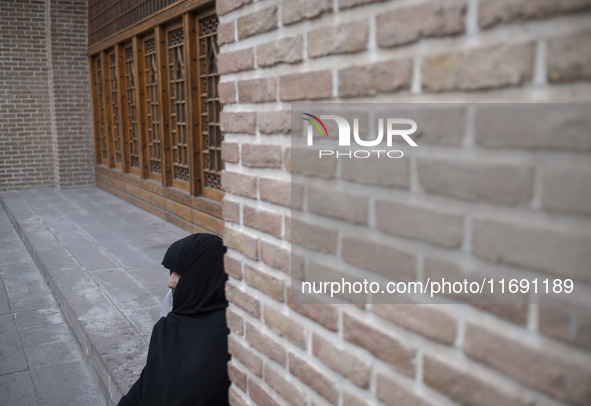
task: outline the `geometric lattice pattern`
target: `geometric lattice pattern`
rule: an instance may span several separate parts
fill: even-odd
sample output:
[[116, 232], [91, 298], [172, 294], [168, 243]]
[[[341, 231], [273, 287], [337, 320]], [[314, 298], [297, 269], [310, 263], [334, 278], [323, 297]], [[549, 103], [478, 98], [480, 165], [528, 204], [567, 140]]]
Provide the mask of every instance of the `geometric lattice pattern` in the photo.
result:
[[[97, 83], [95, 97], [97, 162], [156, 180], [166, 186], [172, 177], [172, 186], [188, 192], [192, 190], [195, 182], [200, 182], [195, 189], [215, 198], [221, 197], [221, 174], [223, 167], [221, 156], [222, 135], [220, 129], [220, 103], [218, 91], [219, 73], [217, 64], [218, 48], [217, 39], [218, 17], [210, 14], [206, 17], [191, 19], [165, 26], [152, 27], [153, 32], [140, 34], [132, 40], [128, 37], [121, 44], [93, 56], [93, 77]], [[99, 12], [103, 5], [117, 3], [112, 0], [89, 0], [91, 13]], [[191, 32], [190, 50], [185, 34]]]
[[218, 90], [219, 74], [217, 64], [218, 47], [217, 42], [217, 31], [218, 21], [217, 16], [212, 15], [199, 20], [199, 63], [201, 92], [200, 96], [201, 100], [200, 117], [201, 138], [203, 153], [203, 169], [205, 180], [205, 186], [216, 189], [221, 189], [221, 172], [223, 168], [223, 162], [221, 158], [221, 151], [222, 137], [219, 122], [220, 106]]
[[137, 110], [137, 106], [135, 94], [136, 83], [133, 50], [131, 45], [125, 48], [125, 77], [128, 113], [128, 134], [130, 157], [130, 167], [139, 169], [140, 164], [139, 159], [139, 142], [138, 133]]
[[167, 32], [168, 41], [167, 45], [168, 59], [168, 72], [170, 95], [170, 125], [172, 156], [173, 176], [174, 180], [180, 180], [188, 183], [184, 189], [189, 190], [189, 162], [188, 139], [185, 80], [184, 41], [184, 36], [182, 27]]
[[113, 122], [113, 140], [114, 146], [115, 162], [118, 167], [121, 167], [122, 161], [122, 147], [120, 130], [118, 106], [118, 88], [117, 84], [116, 61], [115, 51], [112, 51], [109, 55], [110, 78], [111, 92], [111, 102]]
[[108, 163], [106, 130], [105, 125], [105, 108], [103, 86], [102, 61], [100, 55], [95, 58], [96, 78], [96, 86], [98, 98], [98, 107], [99, 119], [98, 128], [100, 132], [99, 135], [99, 145], [100, 151], [97, 153], [101, 163]]
[[147, 118], [146, 122], [147, 126], [149, 158], [150, 163], [149, 168], [150, 173], [157, 175], [162, 174], [161, 153], [160, 124], [159, 113], [160, 115], [158, 77], [159, 72], [156, 54], [155, 39], [152, 37], [144, 40], [144, 71], [145, 89], [147, 109]]

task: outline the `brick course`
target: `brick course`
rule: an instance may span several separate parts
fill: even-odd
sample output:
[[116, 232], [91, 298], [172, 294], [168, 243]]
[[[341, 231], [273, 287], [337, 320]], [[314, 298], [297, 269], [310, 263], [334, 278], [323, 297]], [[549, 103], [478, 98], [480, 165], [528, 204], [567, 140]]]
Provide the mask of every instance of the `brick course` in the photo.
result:
[[534, 54], [534, 46], [531, 42], [523, 44], [518, 44], [491, 46], [426, 57], [422, 67], [422, 85], [425, 91], [441, 92], [446, 91], [472, 91], [521, 85], [530, 80], [533, 74]]
[[284, 25], [289, 25], [300, 21], [304, 19], [308, 19], [317, 17], [326, 12], [330, 11], [332, 6], [332, 0], [284, 0], [282, 3], [282, 11], [281, 20]]
[[423, 37], [435, 37], [464, 33], [464, 17], [466, 6], [466, 0], [435, 1], [409, 6], [379, 15], [377, 19], [377, 42], [380, 47], [390, 47], [399, 46], [414, 42]]
[[326, 339], [314, 333], [312, 341], [312, 350], [314, 355], [319, 358], [322, 362], [342, 375], [361, 388], [368, 388], [370, 382], [371, 366], [368, 362], [346, 350], [346, 349], [337, 347], [332, 341]]
[[501, 205], [510, 205], [527, 204], [532, 197], [534, 176], [533, 169], [526, 165], [498, 162], [484, 162], [480, 160], [460, 159], [455, 158], [445, 159], [429, 158], [431, 159], [420, 159], [418, 163], [418, 175], [422, 188], [427, 192], [469, 201], [486, 201]]
[[284, 376], [281, 370], [269, 364], [265, 364], [264, 369], [264, 374], [265, 380], [274, 391], [275, 391], [292, 405], [301, 406], [306, 405], [306, 396], [304, 391], [299, 387], [296, 384], [293, 380], [287, 380]]
[[424, 379], [427, 385], [445, 394], [454, 400], [464, 405], [479, 406], [492, 406], [502, 404], [507, 404], [523, 406], [532, 404], [532, 399], [514, 392], [515, 391], [504, 389], [492, 382], [488, 382], [477, 373], [459, 365], [455, 365], [450, 361], [445, 361], [428, 355], [424, 359]]
[[548, 225], [542, 226], [537, 224], [510, 222], [506, 220], [481, 218], [474, 221], [473, 247], [475, 255], [490, 261], [514, 265], [527, 269], [535, 269], [558, 276], [568, 277], [584, 281], [591, 281], [591, 276], [588, 265], [591, 260], [591, 253], [588, 249], [591, 243], [591, 232], [567, 233]]
[[273, 6], [239, 18], [237, 21], [238, 38], [242, 39], [261, 33], [269, 31], [277, 27], [277, 7]]
[[294, 101], [310, 99], [318, 99], [327, 98], [332, 95], [332, 76], [331, 72], [326, 70], [313, 72], [292, 74], [281, 76], [279, 80], [280, 85], [280, 99], [284, 101]]
[[377, 357], [387, 363], [395, 369], [409, 376], [414, 376], [416, 365], [416, 350], [409, 345], [394, 337], [383, 329], [374, 326], [349, 315], [345, 314], [343, 320], [343, 337], [352, 343], [365, 348]]
[[292, 374], [332, 404], [335, 405], [338, 403], [338, 390], [336, 387], [336, 381], [330, 378], [319, 369], [305, 359], [291, 353], [289, 355], [289, 369]]
[[265, 307], [264, 314], [264, 318], [265, 324], [279, 335], [287, 337], [292, 343], [301, 348], [306, 348], [306, 328], [302, 323], [292, 319], [286, 314], [272, 307]]
[[524, 345], [522, 341], [503, 336], [486, 328], [470, 323], [467, 328], [465, 351], [471, 357], [485, 364], [502, 371], [516, 380], [533, 387], [553, 397], [564, 401], [570, 404], [583, 405], [591, 398], [591, 389], [588, 384], [591, 380], [591, 367], [582, 363], [565, 359], [559, 356], [549, 354], [544, 349]]
[[259, 327], [247, 322], [246, 327], [246, 341], [252, 346], [272, 360], [284, 367], [286, 366], [286, 349], [279, 341], [273, 338], [268, 334], [263, 333]]
[[403, 385], [389, 378], [387, 375], [379, 374], [377, 378], [377, 386], [376, 390], [378, 398], [387, 405], [392, 406], [396, 406], [400, 405], [405, 406], [428, 406], [433, 404], [422, 399], [418, 396], [414, 395], [410, 390], [405, 387], [411, 385]]
[[275, 79], [253, 79], [255, 80], [240, 81], [238, 84], [238, 94], [239, 102], [244, 103], [253, 103], [274, 101], [276, 99], [277, 83]]
[[315, 58], [335, 54], [342, 54], [359, 52], [366, 49], [369, 32], [369, 27], [367, 22], [360, 22], [348, 23], [333, 27], [319, 28], [308, 33], [308, 57]]
[[408, 59], [402, 59], [361, 66], [356, 66], [339, 70], [339, 95], [343, 97], [350, 97], [369, 96], [381, 93], [392, 93], [398, 91], [410, 89], [412, 70], [412, 62]]
[[571, 13], [587, 9], [591, 7], [591, 2], [588, 0], [566, 0], [558, 2], [548, 1], [506, 0], [482, 0], [479, 9], [479, 23], [482, 28], [489, 28], [498, 24], [506, 23], [523, 20], [547, 18], [564, 13]]
[[[587, 79], [591, 79], [591, 48], [587, 40], [591, 34], [590, 29], [577, 33], [550, 39], [548, 46], [548, 80], [552, 82], [569, 82]], [[588, 1], [590, 8], [591, 3]]]
[[303, 57], [303, 40], [302, 36], [297, 36], [282, 39], [261, 45], [256, 48], [256, 56], [258, 65], [263, 67], [272, 66], [281, 63], [293, 63], [300, 62]]
[[272, 168], [277, 169], [281, 168], [283, 161], [281, 147], [276, 145], [245, 144], [242, 149], [242, 163], [244, 166], [261, 168]]
[[250, 70], [254, 68], [254, 51], [251, 47], [251, 49], [242, 50], [231, 53], [221, 54], [218, 61], [220, 73], [223, 74], [232, 73], [246, 70]]
[[277, 277], [272, 273], [254, 268], [246, 265], [244, 272], [244, 278], [247, 284], [260, 291], [268, 295], [278, 302], [283, 302], [285, 297], [284, 290], [284, 284], [283, 280]]
[[417, 239], [449, 248], [455, 248], [459, 247], [462, 241], [463, 225], [463, 220], [461, 214], [450, 212], [443, 212], [439, 210], [391, 201], [380, 200], [376, 202], [376, 216], [377, 228], [389, 234], [398, 235], [412, 239]]

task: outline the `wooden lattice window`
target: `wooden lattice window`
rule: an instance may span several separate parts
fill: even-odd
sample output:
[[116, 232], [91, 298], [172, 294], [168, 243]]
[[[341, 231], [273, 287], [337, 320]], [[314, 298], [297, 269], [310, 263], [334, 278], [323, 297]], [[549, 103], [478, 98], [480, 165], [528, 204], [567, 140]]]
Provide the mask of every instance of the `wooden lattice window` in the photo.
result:
[[189, 177], [187, 114], [185, 83], [185, 72], [184, 49], [185, 41], [182, 26], [168, 30], [167, 37], [168, 73], [170, 96], [170, 127], [172, 158], [172, 169], [173, 185], [181, 189], [186, 190], [190, 190]]
[[159, 92], [158, 80], [159, 70], [156, 51], [155, 37], [144, 38], [144, 65], [145, 95], [147, 108], [146, 111], [146, 118], [149, 162], [148, 165], [150, 177], [156, 180], [161, 180], [162, 168], [161, 140], [160, 135], [160, 119]]
[[123, 168], [121, 133], [119, 117], [118, 89], [117, 70], [117, 60], [115, 51], [111, 51], [108, 56], [110, 75], [110, 89], [111, 111], [113, 123], [112, 125], [113, 131], [113, 143], [115, 162], [115, 167], [122, 170]]
[[[175, 194], [180, 190], [195, 196], [203, 196], [219, 200], [223, 196], [220, 183], [223, 162], [221, 158], [222, 135], [219, 127], [220, 105], [218, 90], [219, 74], [217, 66], [218, 47], [217, 42], [218, 18], [212, 11], [195, 13], [184, 11], [169, 22], [161, 22], [147, 29], [138, 30], [128, 37], [122, 36], [111, 42], [89, 59], [91, 66], [91, 78], [96, 84], [93, 88], [93, 114], [95, 118], [95, 135], [96, 163], [136, 175], [141, 179], [152, 179], [164, 188], [175, 188], [169, 192]], [[118, 181], [127, 178], [118, 176]]]
[[219, 74], [217, 64], [218, 47], [217, 42], [217, 34], [218, 20], [215, 14], [198, 20], [199, 34], [199, 71], [201, 98], [200, 108], [201, 128], [201, 143], [203, 151], [203, 171], [204, 187], [216, 190], [221, 190], [221, 172], [223, 168], [223, 162], [221, 156], [222, 135], [220, 130], [219, 119], [220, 106], [218, 90]]
[[131, 173], [140, 174], [139, 139], [138, 122], [137, 118], [136, 87], [136, 72], [134, 58], [133, 46], [131, 44], [124, 47], [125, 63], [125, 82], [126, 90], [127, 112], [127, 127], [128, 135], [127, 139], [129, 143], [130, 163]]

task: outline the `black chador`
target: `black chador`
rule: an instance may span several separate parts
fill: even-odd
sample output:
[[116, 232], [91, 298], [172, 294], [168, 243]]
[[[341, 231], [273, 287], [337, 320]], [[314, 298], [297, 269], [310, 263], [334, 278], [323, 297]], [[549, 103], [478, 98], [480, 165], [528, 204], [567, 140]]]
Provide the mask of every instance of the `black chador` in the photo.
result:
[[226, 277], [223, 267], [223, 257], [226, 249], [223, 245], [221, 238], [210, 234], [194, 234], [173, 243], [165, 254], [162, 264], [172, 272], [181, 274], [173, 294], [173, 308], [167, 317], [162, 317], [154, 326], [150, 342], [147, 362], [138, 380], [121, 400], [118, 406], [228, 406], [228, 391], [230, 383], [227, 372], [227, 363], [229, 359], [227, 344], [228, 330], [225, 317], [227, 303], [224, 292]]

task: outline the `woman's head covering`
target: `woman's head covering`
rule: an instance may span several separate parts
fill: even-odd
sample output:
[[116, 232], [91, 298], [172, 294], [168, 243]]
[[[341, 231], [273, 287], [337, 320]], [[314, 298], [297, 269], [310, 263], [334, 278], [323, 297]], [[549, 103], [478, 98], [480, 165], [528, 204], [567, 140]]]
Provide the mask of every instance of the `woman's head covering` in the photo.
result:
[[227, 277], [224, 271], [223, 260], [226, 249], [220, 237], [210, 234], [193, 234], [175, 242], [169, 247], [162, 262], [164, 267], [181, 275], [173, 294], [173, 314], [188, 315], [193, 315], [227, 307], [224, 288]]

